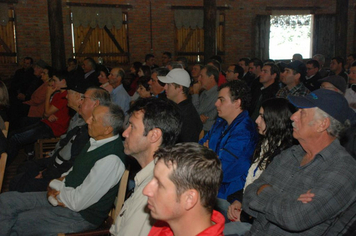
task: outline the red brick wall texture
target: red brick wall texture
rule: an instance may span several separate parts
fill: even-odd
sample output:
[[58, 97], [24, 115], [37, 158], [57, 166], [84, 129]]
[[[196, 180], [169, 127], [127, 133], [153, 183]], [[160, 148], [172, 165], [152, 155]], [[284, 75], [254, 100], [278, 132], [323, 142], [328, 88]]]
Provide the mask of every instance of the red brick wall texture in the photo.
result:
[[[155, 54], [158, 62], [163, 51], [169, 51], [174, 52], [174, 15], [171, 6], [203, 6], [203, 0], [115, 0], [87, 0], [63, 1], [63, 16], [66, 58], [71, 57], [71, 38], [69, 8], [65, 2], [113, 4], [128, 4], [132, 5], [132, 9], [127, 10], [129, 22], [129, 48], [131, 55], [131, 62], [136, 61], [143, 61], [146, 52]], [[246, 0], [242, 1], [236, 0], [217, 0], [217, 6], [230, 6], [225, 12], [226, 17], [225, 22], [225, 48], [226, 54], [224, 57], [225, 64], [235, 63], [241, 57], [249, 57], [253, 56], [254, 40], [254, 20], [257, 14], [271, 14], [265, 7], [288, 7], [292, 8], [309, 7], [318, 7], [315, 13], [320, 14], [334, 14], [336, 10], [336, 0]], [[15, 4], [8, 4], [15, 10], [18, 53], [18, 58], [20, 63], [25, 56], [32, 56], [35, 60], [42, 59], [50, 63], [51, 61], [51, 54], [48, 23], [47, 0], [20, 0]], [[349, 0], [349, 4], [347, 46], [347, 52], [351, 53], [355, 46], [354, 40], [355, 20], [355, 10], [356, 0]], [[4, 79], [8, 78], [19, 65], [0, 65], [0, 76]], [[153, 43], [151, 49], [150, 28], [150, 13], [149, 9], [151, 1], [152, 21], [152, 39]]]

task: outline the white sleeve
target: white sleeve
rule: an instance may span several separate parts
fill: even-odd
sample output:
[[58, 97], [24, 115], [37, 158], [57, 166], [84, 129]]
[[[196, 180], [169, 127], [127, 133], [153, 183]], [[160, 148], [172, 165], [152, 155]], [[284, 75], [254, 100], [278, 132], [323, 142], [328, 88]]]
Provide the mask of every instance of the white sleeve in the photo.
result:
[[80, 211], [87, 208], [97, 202], [105, 194], [113, 187], [118, 183], [124, 172], [125, 167], [122, 161], [115, 155], [109, 155], [97, 161], [86, 178], [83, 183], [75, 188], [65, 186], [65, 178], [60, 184], [56, 182], [56, 187], [61, 193], [56, 197], [59, 201], [64, 203], [66, 207], [76, 212]]

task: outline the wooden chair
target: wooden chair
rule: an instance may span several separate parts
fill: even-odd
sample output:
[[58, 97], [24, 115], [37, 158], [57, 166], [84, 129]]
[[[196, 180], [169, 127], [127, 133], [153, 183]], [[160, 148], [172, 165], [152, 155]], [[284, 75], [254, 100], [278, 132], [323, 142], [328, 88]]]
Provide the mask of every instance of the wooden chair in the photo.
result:
[[5, 171], [7, 158], [7, 153], [2, 153], [0, 159], [0, 193], [1, 191], [4, 178]]
[[35, 158], [38, 159], [43, 158], [50, 152], [54, 149], [56, 144], [60, 139], [61, 138], [52, 138], [50, 139], [40, 139], [36, 142], [34, 147], [35, 151]]
[[107, 219], [99, 228], [95, 230], [77, 233], [68, 233], [70, 234], [59, 233], [58, 236], [91, 236], [106, 235], [110, 235], [109, 229], [114, 222], [122, 207], [124, 203], [125, 199], [128, 180], [129, 175], [129, 171], [130, 170], [126, 169], [120, 181], [117, 197], [114, 204], [115, 207], [111, 210]]

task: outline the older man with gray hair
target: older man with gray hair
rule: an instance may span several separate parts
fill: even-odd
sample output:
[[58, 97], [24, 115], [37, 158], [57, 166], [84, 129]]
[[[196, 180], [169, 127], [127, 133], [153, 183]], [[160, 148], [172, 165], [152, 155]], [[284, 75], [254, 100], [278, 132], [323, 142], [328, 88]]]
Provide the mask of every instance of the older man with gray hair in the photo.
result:
[[250, 231], [246, 235], [323, 235], [338, 217], [346, 209], [355, 201], [356, 195], [356, 162], [351, 156], [340, 144], [338, 139], [340, 131], [346, 128], [355, 114], [349, 107], [345, 98], [339, 93], [324, 89], [319, 89], [304, 97], [288, 96], [288, 100], [300, 109], [291, 116], [293, 123], [293, 136], [299, 141], [300, 145], [291, 147], [274, 158], [274, 160], [258, 179], [246, 189], [243, 201], [243, 209], [255, 219]]

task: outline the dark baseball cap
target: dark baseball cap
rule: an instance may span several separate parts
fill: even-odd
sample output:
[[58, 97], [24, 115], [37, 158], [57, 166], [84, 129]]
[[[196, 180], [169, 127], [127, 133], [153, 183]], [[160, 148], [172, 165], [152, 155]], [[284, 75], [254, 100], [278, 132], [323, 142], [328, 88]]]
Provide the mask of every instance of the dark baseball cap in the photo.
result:
[[326, 77], [317, 81], [321, 83], [326, 82], [328, 82], [334, 86], [338, 89], [343, 93], [345, 93], [347, 86], [346, 82], [344, 78], [338, 75], [333, 75]]
[[292, 62], [287, 65], [286, 65], [285, 69], [286, 68], [292, 69], [297, 72], [295, 73], [300, 73], [302, 77], [305, 77], [307, 70], [306, 65], [302, 62], [297, 60]]
[[306, 96], [293, 96], [289, 95], [288, 98], [291, 103], [295, 106], [299, 108], [312, 108], [317, 107], [319, 108], [343, 124], [348, 120], [352, 123], [355, 118], [355, 112], [350, 108], [348, 103], [346, 99], [345, 99], [343, 95], [337, 92], [325, 89], [319, 89], [312, 92]]
[[76, 91], [77, 92], [83, 94], [85, 93], [89, 86], [88, 84], [83, 82], [79, 82], [78, 80], [74, 79], [70, 80], [68, 80], [67, 83], [67, 87], [63, 88], [63, 89]]

